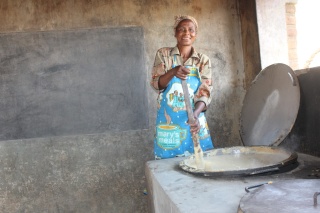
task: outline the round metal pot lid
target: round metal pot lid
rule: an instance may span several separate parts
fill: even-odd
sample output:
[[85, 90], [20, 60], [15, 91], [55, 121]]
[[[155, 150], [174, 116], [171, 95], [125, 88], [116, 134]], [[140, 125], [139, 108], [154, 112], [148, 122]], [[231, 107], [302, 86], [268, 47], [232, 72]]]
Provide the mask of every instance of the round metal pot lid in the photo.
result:
[[294, 180], [286, 180], [264, 185], [256, 189], [251, 191], [242, 197], [238, 209], [238, 213], [264, 213], [268, 212], [287, 213], [320, 213], [320, 198], [318, 193], [320, 193], [320, 179], [296, 179]]
[[297, 77], [291, 68], [284, 64], [273, 64], [262, 70], [257, 76], [246, 93], [243, 104], [240, 119], [240, 133], [243, 144], [247, 146], [262, 145], [271, 145], [275, 146], [279, 145], [291, 130], [297, 117], [300, 101], [300, 89]]
[[259, 146], [244, 147], [240, 146], [235, 147], [221, 148], [214, 149], [203, 153], [204, 169], [198, 169], [196, 163], [195, 155], [191, 155], [180, 162], [179, 165], [184, 171], [197, 175], [206, 176], [223, 176], [227, 175], [236, 176], [244, 176], [260, 174], [262, 173], [279, 171], [283, 167], [293, 164], [297, 162], [297, 154], [277, 147]]

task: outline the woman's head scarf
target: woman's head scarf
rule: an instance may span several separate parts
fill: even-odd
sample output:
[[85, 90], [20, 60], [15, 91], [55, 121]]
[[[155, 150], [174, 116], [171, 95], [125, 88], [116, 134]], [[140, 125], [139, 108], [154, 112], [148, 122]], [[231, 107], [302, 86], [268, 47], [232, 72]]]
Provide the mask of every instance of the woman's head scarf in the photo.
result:
[[197, 33], [198, 29], [198, 24], [195, 18], [191, 16], [187, 15], [178, 15], [180, 16], [176, 16], [174, 17], [175, 21], [174, 26], [174, 31], [176, 31], [176, 27], [178, 26], [181, 21], [185, 20], [189, 20], [193, 22], [195, 26], [195, 30]]

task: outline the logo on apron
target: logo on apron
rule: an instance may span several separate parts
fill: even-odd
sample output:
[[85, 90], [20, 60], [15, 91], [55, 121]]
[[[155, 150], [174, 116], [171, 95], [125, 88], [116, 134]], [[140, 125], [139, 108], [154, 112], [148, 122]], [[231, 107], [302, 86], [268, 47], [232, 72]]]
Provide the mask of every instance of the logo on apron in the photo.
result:
[[157, 125], [157, 133], [156, 139], [157, 137], [157, 142], [158, 146], [164, 149], [174, 149], [180, 146], [182, 141], [186, 139], [187, 134], [187, 130], [185, 129], [180, 128], [180, 126], [171, 124], [172, 125], [164, 124], [161, 124]]
[[[184, 94], [183, 93], [182, 87], [180, 82], [178, 83], [173, 83], [171, 87], [169, 88], [167, 93], [166, 96], [168, 106], [170, 106], [174, 112], [176, 112], [182, 110], [186, 110]], [[190, 100], [193, 107], [193, 100], [192, 102], [193, 96], [194, 95], [191, 95], [189, 102]], [[189, 93], [191, 94], [193, 94], [193, 90], [189, 87]]]

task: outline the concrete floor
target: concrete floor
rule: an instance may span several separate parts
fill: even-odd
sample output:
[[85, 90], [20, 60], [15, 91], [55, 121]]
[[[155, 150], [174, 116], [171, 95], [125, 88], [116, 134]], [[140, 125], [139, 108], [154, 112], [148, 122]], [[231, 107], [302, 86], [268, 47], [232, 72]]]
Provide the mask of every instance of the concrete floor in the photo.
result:
[[146, 173], [148, 184], [148, 194], [149, 198], [150, 212], [183, 213], [234, 213], [238, 211], [238, 207], [241, 199], [246, 193], [245, 188], [254, 185], [271, 181], [273, 182], [292, 179], [302, 179], [319, 178], [320, 175], [313, 172], [315, 168], [319, 168], [320, 162], [320, 158], [298, 153], [298, 164], [289, 171], [253, 176], [239, 177], [207, 177], [197, 176], [185, 172], [179, 168], [178, 163], [184, 158], [177, 158], [154, 161], [150, 161], [146, 163]]

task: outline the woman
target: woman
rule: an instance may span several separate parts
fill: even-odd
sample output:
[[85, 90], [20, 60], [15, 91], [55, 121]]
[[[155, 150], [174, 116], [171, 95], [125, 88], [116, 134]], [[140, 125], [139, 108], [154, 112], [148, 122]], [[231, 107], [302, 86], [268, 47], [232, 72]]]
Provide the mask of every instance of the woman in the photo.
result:
[[[174, 30], [177, 43], [176, 47], [168, 47], [162, 48], [157, 51], [152, 72], [151, 86], [159, 93], [158, 100], [158, 113], [156, 123], [156, 135], [154, 141], [154, 150], [156, 159], [161, 159], [179, 156], [187, 156], [194, 152], [192, 138], [192, 134], [198, 134], [200, 131], [200, 145], [203, 151], [214, 148], [213, 146], [204, 114], [211, 100], [212, 81], [211, 80], [211, 65], [210, 60], [206, 55], [197, 52], [192, 46], [197, 36], [198, 25], [196, 20], [190, 16], [177, 16], [175, 19]], [[187, 81], [191, 104], [194, 112], [195, 123], [188, 123], [188, 117], [185, 105], [178, 102], [181, 98], [179, 99], [178, 95], [183, 93], [181, 84], [181, 80]]]

